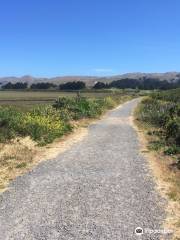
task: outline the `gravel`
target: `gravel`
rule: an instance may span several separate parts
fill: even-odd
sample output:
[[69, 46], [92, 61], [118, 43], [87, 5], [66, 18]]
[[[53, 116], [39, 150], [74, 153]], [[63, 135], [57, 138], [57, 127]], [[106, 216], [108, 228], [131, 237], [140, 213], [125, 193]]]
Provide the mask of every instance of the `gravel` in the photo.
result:
[[[152, 229], [162, 229], [161, 224], [165, 216], [164, 208], [166, 203], [159, 195], [157, 191], [146, 161], [140, 154], [138, 138], [136, 133], [128, 120], [140, 99], [135, 99], [108, 113], [104, 118], [89, 126], [88, 135], [84, 137], [82, 141], [75, 144], [70, 149], [65, 152], [60, 154], [56, 159], [43, 162], [31, 171], [24, 175], [17, 178], [10, 184], [9, 189], [0, 196], [0, 240], [72, 240], [107, 240], [160, 239], [160, 235], [156, 233], [147, 234], [146, 232], [138, 237], [134, 232], [137, 227]], [[169, 239], [169, 236], [164, 235], [162, 239]]]

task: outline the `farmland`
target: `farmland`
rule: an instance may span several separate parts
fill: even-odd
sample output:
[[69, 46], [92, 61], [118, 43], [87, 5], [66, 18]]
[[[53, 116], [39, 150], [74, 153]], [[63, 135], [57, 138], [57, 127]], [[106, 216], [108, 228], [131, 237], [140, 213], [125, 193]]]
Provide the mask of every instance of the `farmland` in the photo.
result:
[[[78, 94], [75, 92], [68, 92], [48, 91], [0, 91], [0, 105], [7, 105], [26, 106], [30, 106], [42, 104], [50, 104], [54, 102], [58, 97], [74, 97]], [[99, 92], [93, 93], [95, 92], [86, 92], [82, 93], [82, 96], [91, 97], [103, 97], [108, 95], [108, 93]]]
[[[71, 92], [55, 91], [0, 91], [0, 105], [13, 105], [23, 107], [21, 106], [32, 107], [33, 105], [46, 104], [51, 104], [59, 97], [75, 97], [77, 94], [76, 90]], [[113, 95], [113, 91], [82, 91], [81, 94], [82, 97], [94, 98], [101, 98]], [[123, 93], [119, 91], [117, 91], [121, 94]]]
[[[15, 106], [16, 108], [20, 108], [21, 110], [25, 110], [31, 108], [32, 108], [37, 105], [42, 105], [47, 104], [45, 105], [53, 104], [56, 99], [60, 97], [65, 97], [72, 98], [77, 96], [77, 91], [45, 91], [47, 90], [41, 91], [16, 91], [8, 90], [6, 91], [0, 91], [0, 106]], [[135, 90], [84, 90], [80, 92], [80, 96], [82, 97], [91, 98], [96, 98], [101, 99], [110, 96], [115, 96], [113, 95], [120, 96], [135, 96], [141, 94], [143, 95], [146, 94], [146, 91], [141, 91], [140, 93]]]

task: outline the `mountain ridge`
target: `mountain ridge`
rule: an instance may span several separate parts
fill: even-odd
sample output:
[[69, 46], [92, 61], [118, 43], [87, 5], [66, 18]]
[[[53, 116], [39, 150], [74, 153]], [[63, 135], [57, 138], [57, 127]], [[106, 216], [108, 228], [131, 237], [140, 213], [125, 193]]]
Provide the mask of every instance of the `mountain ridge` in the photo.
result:
[[175, 72], [155, 73], [147, 73], [137, 72], [133, 72], [131, 73], [126, 73], [117, 75], [109, 76], [65, 76], [49, 77], [51, 78], [45, 77], [35, 77], [30, 75], [26, 75], [19, 77], [12, 76], [6, 77], [0, 77], [0, 81], [1, 85], [3, 85], [9, 82], [13, 83], [20, 82], [27, 82], [30, 86], [32, 83], [43, 82], [49, 82], [53, 83], [58, 84], [75, 81], [81, 81], [85, 82], [88, 86], [92, 86], [97, 82], [99, 81], [107, 83], [115, 80], [126, 79], [124, 78], [133, 79], [139, 79], [139, 80], [148, 78], [152, 78], [157, 79], [161, 81], [165, 80], [169, 82], [175, 82], [180, 79], [180, 72]]

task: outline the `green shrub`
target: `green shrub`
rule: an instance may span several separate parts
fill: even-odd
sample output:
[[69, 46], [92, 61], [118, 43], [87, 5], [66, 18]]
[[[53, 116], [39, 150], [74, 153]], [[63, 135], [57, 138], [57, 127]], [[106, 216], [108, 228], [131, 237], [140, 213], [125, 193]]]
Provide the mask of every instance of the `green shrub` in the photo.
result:
[[37, 141], [42, 144], [49, 143], [53, 141], [56, 138], [61, 136], [72, 128], [70, 124], [64, 121], [65, 120], [61, 118], [60, 112], [55, 110], [53, 107], [49, 106], [43, 106], [36, 108], [31, 111], [24, 116], [23, 121], [23, 130], [26, 134], [30, 136], [36, 141]]
[[[160, 142], [165, 142], [164, 146], [162, 146], [157, 142], [153, 143], [150, 147], [154, 150], [158, 150], [163, 147], [165, 148], [164, 151], [165, 154], [180, 154], [179, 146], [180, 148], [180, 89], [175, 90], [163, 91], [156, 92], [152, 94], [141, 102], [138, 114], [138, 119], [143, 122], [156, 129], [155, 135], [159, 137]], [[151, 133], [152, 135], [152, 130]]]
[[178, 108], [175, 103], [167, 102], [163, 102], [159, 100], [149, 98], [142, 102], [141, 108], [140, 111], [140, 119], [144, 121], [158, 127], [165, 127], [167, 123], [172, 117], [172, 116], [176, 115], [177, 111], [177, 107]]
[[179, 154], [180, 152], [180, 147], [176, 146], [177, 145], [173, 145], [169, 147], [164, 150], [164, 152], [166, 155], [170, 155]]
[[81, 98], [59, 98], [55, 103], [53, 106], [61, 111], [63, 110], [71, 119], [75, 120], [83, 118], [91, 118], [96, 117], [102, 114], [105, 109], [109, 109], [115, 106], [116, 104], [116, 102], [112, 99], [109, 97], [108, 97], [104, 99], [90, 99], [79, 97]]
[[116, 95], [112, 97], [88, 99], [89, 98], [83, 98], [79, 96], [75, 98], [66, 98], [64, 97], [57, 99], [53, 106], [47, 106], [43, 105], [24, 112], [19, 109], [12, 107], [0, 107], [0, 142], [12, 139], [19, 136], [29, 136], [41, 145], [46, 144], [52, 142], [56, 138], [61, 136], [67, 132], [72, 130], [71, 120], [76, 120], [84, 118], [94, 118], [100, 116], [105, 110], [113, 108], [117, 103], [119, 103], [121, 98]]
[[11, 139], [15, 137], [17, 132], [18, 132], [19, 125], [21, 125], [22, 117], [23, 119], [23, 114], [19, 111], [10, 107], [5, 107], [7, 108], [0, 107], [0, 141], [5, 141]]
[[56, 111], [53, 107], [49, 106], [44, 106], [33, 109], [32, 111], [24, 113], [21, 112], [16, 109], [10, 108], [0, 108], [0, 141], [4, 141], [19, 136], [31, 136], [32, 139], [42, 144], [49, 143], [53, 141], [57, 137], [61, 136], [66, 132], [71, 130], [71, 125], [63, 120], [60, 115], [58, 111]]
[[180, 145], [180, 118], [173, 118], [175, 119], [171, 119], [167, 124], [166, 129], [166, 136], [168, 140], [176, 141], [174, 142], [178, 145]]

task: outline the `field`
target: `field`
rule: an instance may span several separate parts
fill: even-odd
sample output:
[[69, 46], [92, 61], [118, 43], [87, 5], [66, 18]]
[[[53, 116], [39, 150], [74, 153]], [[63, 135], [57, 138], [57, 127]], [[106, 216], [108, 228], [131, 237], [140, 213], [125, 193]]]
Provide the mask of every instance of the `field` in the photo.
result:
[[[32, 107], [33, 105], [46, 104], [51, 104], [59, 97], [73, 97], [77, 96], [77, 92], [76, 91], [72, 92], [54, 91], [0, 91], [0, 105], [13, 105], [21, 107], [24, 106], [29, 107], [27, 106]], [[101, 98], [113, 95], [115, 93], [112, 91], [82, 91], [81, 94], [82, 97], [93, 98]], [[121, 94], [122, 94], [122, 91], [117, 91]]]
[[81, 92], [77, 91], [66, 92], [58, 91], [0, 91], [0, 142], [10, 140], [19, 136], [22, 137], [29, 136], [34, 140], [45, 144], [51, 142], [56, 138], [59, 137], [74, 128], [70, 122], [85, 118], [95, 118], [100, 115], [106, 110], [114, 107], [115, 105], [139, 95], [139, 91], [125, 90], [110, 90], [98, 91], [86, 90]]
[[22, 91], [0, 91], [0, 105], [31, 105], [47, 103], [52, 103], [57, 98], [60, 96], [65, 97], [63, 96], [67, 96], [71, 97], [76, 95], [73, 93], [67, 93], [63, 92], [61, 93], [57, 92], [53, 92], [49, 91], [49, 92]]
[[[7, 105], [26, 106], [30, 106], [42, 104], [50, 104], [54, 102], [57, 98], [62, 97], [76, 97], [78, 92], [79, 91], [15, 91], [7, 90], [5, 91], [0, 91], [0, 105]], [[94, 98], [102, 98], [110, 96], [119, 95], [124, 96], [122, 95], [128, 96], [126, 95], [132, 96], [141, 95], [145, 95], [150, 91], [141, 91], [126, 89], [128, 90], [114, 90], [109, 89], [107, 90], [84, 90], [80, 92], [81, 97]]]

